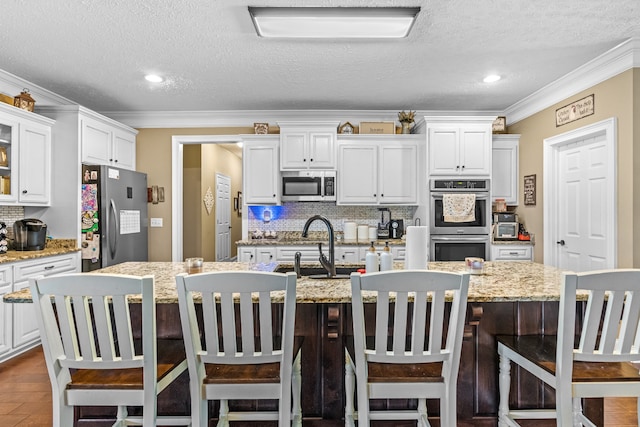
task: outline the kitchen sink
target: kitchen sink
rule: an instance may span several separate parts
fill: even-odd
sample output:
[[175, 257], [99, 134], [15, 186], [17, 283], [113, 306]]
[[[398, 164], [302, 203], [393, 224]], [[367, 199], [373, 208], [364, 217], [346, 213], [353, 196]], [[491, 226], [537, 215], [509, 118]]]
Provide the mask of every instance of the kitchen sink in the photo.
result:
[[[316, 279], [348, 279], [351, 273], [363, 268], [365, 266], [336, 266], [336, 276], [329, 278], [325, 269], [321, 267], [306, 267], [302, 266], [300, 269], [300, 276]], [[287, 265], [277, 267], [275, 272], [279, 273], [283, 273], [295, 271], [293, 266]]]

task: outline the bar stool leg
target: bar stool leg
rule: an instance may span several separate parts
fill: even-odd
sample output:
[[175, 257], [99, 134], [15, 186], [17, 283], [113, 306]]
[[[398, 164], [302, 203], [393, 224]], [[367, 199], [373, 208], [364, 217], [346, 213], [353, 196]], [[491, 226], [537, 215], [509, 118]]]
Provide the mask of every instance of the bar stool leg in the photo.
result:
[[498, 423], [499, 427], [507, 427], [506, 419], [510, 411], [509, 406], [510, 378], [511, 363], [510, 359], [503, 355], [500, 355], [499, 368], [499, 398]]
[[354, 398], [355, 380], [353, 368], [353, 363], [349, 354], [345, 348], [345, 396], [346, 400], [345, 407], [345, 427], [354, 427]]
[[302, 425], [301, 394], [301, 350], [297, 355], [295, 359], [293, 364], [292, 381], [292, 391], [293, 427], [301, 427]]

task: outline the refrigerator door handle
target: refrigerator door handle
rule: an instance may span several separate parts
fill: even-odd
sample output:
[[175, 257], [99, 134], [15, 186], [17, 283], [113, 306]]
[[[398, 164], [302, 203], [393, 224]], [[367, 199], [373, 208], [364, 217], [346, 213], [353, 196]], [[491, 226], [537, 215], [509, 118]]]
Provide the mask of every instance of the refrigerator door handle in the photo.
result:
[[[116, 251], [117, 247], [117, 235], [119, 231], [119, 227], [118, 222], [116, 205], [113, 199], [111, 199], [110, 202], [111, 211], [113, 215], [113, 222], [116, 227], [111, 227], [113, 238], [113, 242], [109, 241], [109, 245], [112, 259], [115, 258]], [[111, 238], [111, 236], [108, 237]]]

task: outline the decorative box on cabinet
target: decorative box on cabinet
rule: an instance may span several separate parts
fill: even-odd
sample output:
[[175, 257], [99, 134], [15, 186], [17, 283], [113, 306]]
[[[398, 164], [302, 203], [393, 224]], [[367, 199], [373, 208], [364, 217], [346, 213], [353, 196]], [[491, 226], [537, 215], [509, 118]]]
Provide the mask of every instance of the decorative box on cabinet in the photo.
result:
[[[16, 304], [0, 302], [0, 312], [3, 321], [2, 334], [0, 341], [0, 362], [4, 361], [33, 347], [39, 343], [39, 331], [34, 312], [33, 304]], [[19, 291], [29, 286], [29, 278], [40, 276], [49, 276], [61, 273], [71, 273], [80, 271], [80, 252], [74, 252], [69, 254], [46, 257], [0, 265], [0, 294]]]
[[336, 168], [336, 159], [335, 144], [339, 122], [278, 122], [280, 129], [280, 170], [332, 169]]
[[428, 174], [434, 176], [489, 176], [491, 172], [491, 158], [492, 124], [495, 117], [461, 116], [444, 116], [440, 117], [425, 117], [427, 133], [427, 154]]
[[393, 204], [404, 205], [417, 204], [418, 200], [418, 139], [419, 135], [403, 136], [373, 135], [342, 137], [338, 145], [338, 187], [337, 204], [341, 205], [358, 204]]
[[36, 206], [49, 205], [51, 198], [51, 127], [55, 122], [51, 119], [4, 104], [0, 102], [0, 177], [0, 204], [18, 204], [24, 206]]
[[244, 203], [248, 205], [276, 204], [280, 204], [280, 191], [279, 184], [280, 180], [279, 159], [279, 135], [243, 135], [243, 193]]
[[493, 135], [492, 158], [491, 189], [491, 195], [493, 202], [497, 198], [505, 199], [506, 205], [518, 205], [518, 176], [519, 148], [519, 134], [502, 134], [500, 135]]

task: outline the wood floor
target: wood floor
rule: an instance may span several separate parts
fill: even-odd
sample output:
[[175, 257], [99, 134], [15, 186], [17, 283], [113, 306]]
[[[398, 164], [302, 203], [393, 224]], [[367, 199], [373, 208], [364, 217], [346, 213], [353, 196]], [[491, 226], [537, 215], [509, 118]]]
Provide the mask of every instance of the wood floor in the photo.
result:
[[[51, 390], [41, 347], [37, 347], [18, 357], [0, 365], [0, 427], [33, 426], [43, 427], [52, 425]], [[605, 426], [618, 427], [638, 426], [636, 411], [636, 399], [605, 399]]]

